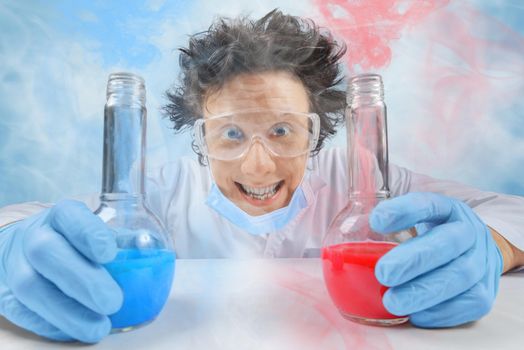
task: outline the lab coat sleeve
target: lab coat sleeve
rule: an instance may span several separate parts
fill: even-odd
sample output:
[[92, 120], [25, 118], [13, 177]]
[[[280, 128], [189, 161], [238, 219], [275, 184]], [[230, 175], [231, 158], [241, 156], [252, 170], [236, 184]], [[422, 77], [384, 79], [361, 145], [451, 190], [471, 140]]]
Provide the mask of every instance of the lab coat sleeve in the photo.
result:
[[392, 196], [398, 196], [410, 192], [431, 192], [438, 193], [458, 199], [469, 205], [483, 221], [487, 225], [498, 232], [513, 245], [521, 250], [524, 250], [524, 197], [504, 194], [494, 192], [484, 191], [457, 182], [446, 180], [440, 180], [424, 175], [413, 172], [401, 167], [390, 164], [390, 185]]
[[[4, 207], [0, 208], [0, 229], [10, 224], [24, 219], [40, 212], [45, 209], [50, 208], [55, 204], [53, 203], [47, 203], [35, 201], [26, 202], [8, 205]], [[70, 199], [80, 201], [87, 205], [88, 208], [93, 211], [97, 209], [100, 203], [99, 198], [100, 194], [85, 194], [71, 197]]]
[[10, 205], [0, 208], [0, 229], [10, 224], [24, 219], [30, 216], [38, 213], [47, 208], [51, 207], [53, 205], [48, 203], [34, 202], [27, 202], [23, 203], [15, 204]]

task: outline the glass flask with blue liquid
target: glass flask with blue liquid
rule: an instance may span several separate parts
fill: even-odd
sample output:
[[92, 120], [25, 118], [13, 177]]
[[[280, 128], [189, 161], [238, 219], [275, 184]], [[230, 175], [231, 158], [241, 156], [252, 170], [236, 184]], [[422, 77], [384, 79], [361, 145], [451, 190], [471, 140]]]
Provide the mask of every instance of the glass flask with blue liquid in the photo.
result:
[[100, 198], [100, 207], [94, 212], [115, 232], [119, 251], [116, 258], [111, 262], [104, 265], [122, 289], [124, 296], [123, 306], [118, 312], [110, 316], [113, 332], [127, 331], [148, 323], [155, 319], [164, 306], [169, 295], [174, 275], [175, 257], [172, 241], [160, 221], [147, 207], [145, 201], [144, 171], [145, 167], [146, 111], [145, 83], [142, 77], [129, 73], [114, 73], [109, 76], [107, 88], [107, 99], [104, 118], [104, 142], [102, 192]]

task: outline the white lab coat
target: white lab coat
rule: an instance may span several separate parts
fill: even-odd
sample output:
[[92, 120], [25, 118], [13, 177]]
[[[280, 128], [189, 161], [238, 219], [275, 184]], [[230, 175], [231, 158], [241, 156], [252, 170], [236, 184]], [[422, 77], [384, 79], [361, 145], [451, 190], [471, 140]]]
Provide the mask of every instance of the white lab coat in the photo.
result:
[[[332, 220], [343, 209], [347, 202], [348, 185], [347, 166], [345, 151], [339, 148], [327, 148], [310, 160], [308, 168], [309, 174], [303, 182], [303, 189], [308, 205], [282, 230], [258, 236], [251, 235], [222, 217], [205, 203], [213, 180], [207, 168], [201, 166], [192, 158], [184, 158], [150, 171], [147, 178], [147, 204], [159, 216], [174, 239], [176, 253], [179, 258], [275, 257], [318, 257], [322, 241]], [[464, 201], [478, 214], [485, 223], [497, 231], [516, 247], [524, 250], [524, 197], [482, 191], [456, 182], [439, 180], [390, 164], [390, 189], [393, 197], [410, 192], [426, 191], [444, 194]], [[0, 227], [12, 221], [21, 219], [40, 210], [47, 205], [33, 202], [0, 208]], [[94, 198], [84, 200], [92, 209], [96, 208], [97, 204]]]

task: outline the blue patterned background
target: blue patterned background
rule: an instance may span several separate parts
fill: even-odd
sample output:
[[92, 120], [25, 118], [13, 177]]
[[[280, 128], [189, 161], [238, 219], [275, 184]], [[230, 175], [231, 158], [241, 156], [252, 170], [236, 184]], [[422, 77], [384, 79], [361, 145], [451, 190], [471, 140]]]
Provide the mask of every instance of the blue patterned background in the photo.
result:
[[[222, 0], [218, 11], [216, 1], [151, 0], [147, 1], [0, 1], [0, 205], [32, 200], [51, 201], [70, 196], [98, 192], [100, 188], [103, 115], [106, 79], [110, 72], [124, 70], [136, 72], [146, 79], [149, 111], [148, 152], [150, 166], [191, 153], [189, 134], [174, 135], [159, 111], [164, 102], [163, 93], [176, 80], [178, 60], [176, 48], [186, 44], [189, 34], [205, 30], [216, 16], [247, 14], [258, 17], [276, 7], [287, 13], [310, 17], [331, 28], [348, 42], [349, 50], [357, 50], [340, 21], [333, 25], [333, 19], [348, 17], [343, 22], [349, 25], [351, 20], [340, 1], [326, 1], [332, 21], [319, 11], [319, 1], [264, 1]], [[524, 195], [524, 4], [520, 1], [450, 1], [414, 22], [404, 26], [384, 44], [392, 51], [387, 64], [371, 68], [384, 76], [389, 110], [390, 156], [392, 161], [416, 171], [443, 178], [453, 179], [489, 190]], [[377, 1], [377, 4], [391, 3], [399, 7], [410, 7], [410, 1]], [[344, 145], [343, 129], [330, 145]], [[348, 63], [348, 73], [365, 69]], [[377, 17], [377, 25], [384, 25], [384, 18]], [[393, 27], [388, 22], [385, 29]]]

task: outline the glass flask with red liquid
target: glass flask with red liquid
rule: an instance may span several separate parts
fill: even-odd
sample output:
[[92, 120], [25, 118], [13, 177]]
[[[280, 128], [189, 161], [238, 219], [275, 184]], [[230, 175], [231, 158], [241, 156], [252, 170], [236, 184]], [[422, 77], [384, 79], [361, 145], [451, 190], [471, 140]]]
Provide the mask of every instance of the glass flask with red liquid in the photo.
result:
[[337, 216], [332, 223], [324, 239], [321, 257], [322, 261], [324, 279], [329, 293], [334, 303], [345, 318], [360, 323], [383, 326], [400, 324], [407, 321], [409, 317], [393, 315], [386, 310], [381, 299], [388, 288], [379, 283], [375, 276], [374, 270], [378, 260], [399, 243], [411, 237], [408, 230], [385, 235], [374, 232], [369, 226], [369, 216], [373, 208], [381, 201], [390, 197], [388, 182], [388, 157], [386, 112], [383, 83], [380, 75], [372, 74], [363, 74], [352, 78], [349, 82], [348, 88], [346, 116], [349, 187], [348, 204]]

